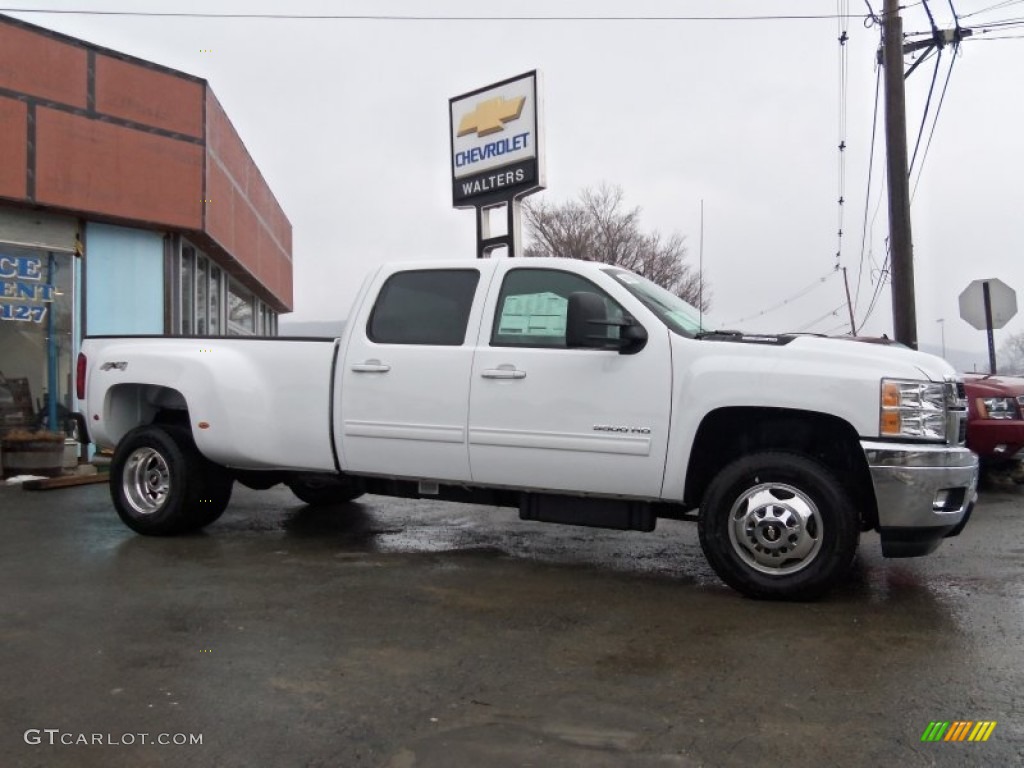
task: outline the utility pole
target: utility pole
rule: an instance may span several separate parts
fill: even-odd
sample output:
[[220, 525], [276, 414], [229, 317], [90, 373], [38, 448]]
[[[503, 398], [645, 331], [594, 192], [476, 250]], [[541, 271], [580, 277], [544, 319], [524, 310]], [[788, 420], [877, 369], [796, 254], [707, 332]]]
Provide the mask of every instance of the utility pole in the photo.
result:
[[903, 56], [904, 52], [902, 19], [900, 15], [900, 0], [884, 0], [882, 21], [883, 31], [883, 64], [885, 68], [885, 119], [887, 154], [888, 204], [890, 231], [890, 257], [893, 327], [895, 340], [917, 350], [916, 307], [914, 289], [913, 254], [910, 213], [910, 193], [906, 125], [906, 113]]

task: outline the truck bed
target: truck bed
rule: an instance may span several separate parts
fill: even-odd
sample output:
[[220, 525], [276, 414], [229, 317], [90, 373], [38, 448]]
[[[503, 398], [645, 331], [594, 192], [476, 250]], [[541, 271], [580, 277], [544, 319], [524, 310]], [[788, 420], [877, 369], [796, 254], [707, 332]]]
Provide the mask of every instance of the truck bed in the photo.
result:
[[330, 433], [331, 389], [336, 339], [215, 337], [99, 336], [86, 338], [82, 348], [89, 361], [88, 400], [91, 410], [86, 416], [90, 436], [99, 446], [113, 446], [133, 427], [159, 411], [171, 413], [189, 406], [191, 429], [197, 445], [206, 457], [227, 467], [246, 469], [296, 469], [331, 472], [336, 468]]

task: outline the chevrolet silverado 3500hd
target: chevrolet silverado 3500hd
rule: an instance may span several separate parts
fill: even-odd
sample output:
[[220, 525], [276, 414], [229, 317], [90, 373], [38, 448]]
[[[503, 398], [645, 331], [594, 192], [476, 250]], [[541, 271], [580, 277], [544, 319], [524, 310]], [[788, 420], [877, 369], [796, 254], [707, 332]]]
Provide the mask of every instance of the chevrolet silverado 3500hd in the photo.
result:
[[599, 263], [558, 259], [492, 259], [389, 265], [379, 268], [365, 280], [340, 339], [90, 337], [83, 342], [77, 385], [87, 440], [115, 449], [110, 482], [114, 506], [125, 524], [141, 534], [167, 535], [195, 530], [217, 520], [228, 503], [234, 480], [258, 489], [284, 482], [306, 503], [345, 503], [365, 492], [518, 507], [523, 519], [650, 532], [659, 518], [696, 519], [703, 552], [723, 582], [753, 598], [807, 599], [823, 594], [847, 574], [862, 531], [878, 531], [884, 557], [924, 556], [964, 526], [976, 496], [978, 458], [964, 446], [964, 386], [950, 366], [936, 357], [896, 347], [850, 344], [827, 338], [704, 330], [697, 309], [629, 271]]

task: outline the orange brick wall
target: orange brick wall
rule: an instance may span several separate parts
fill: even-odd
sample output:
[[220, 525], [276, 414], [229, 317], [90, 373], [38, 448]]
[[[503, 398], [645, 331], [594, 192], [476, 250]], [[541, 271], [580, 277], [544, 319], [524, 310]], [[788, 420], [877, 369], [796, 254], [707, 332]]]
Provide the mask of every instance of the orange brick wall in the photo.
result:
[[95, 63], [95, 108], [97, 112], [111, 115], [140, 124], [156, 127], [171, 132], [202, 139], [204, 134], [202, 107], [204, 87], [202, 83], [147, 68], [134, 63], [120, 60], [104, 55], [97, 55]]
[[[208, 89], [206, 114], [207, 124], [207, 191], [206, 230], [208, 235], [228, 251], [232, 252], [245, 272], [254, 277], [288, 306], [292, 306], [291, 226], [276, 199], [249, 154], [215, 95]], [[245, 273], [234, 273], [239, 277], [246, 277]]]
[[0, 19], [0, 87], [32, 96], [80, 108], [86, 108], [87, 84], [87, 53], [84, 48], [60, 43], [45, 35], [31, 30], [3, 23], [5, 19]]
[[158, 223], [181, 229], [200, 229], [202, 225], [202, 181], [203, 147], [64, 112], [41, 107], [36, 111], [36, 202], [60, 208], [100, 212], [135, 221]]
[[0, 97], [0, 148], [2, 152], [0, 164], [0, 196], [18, 199], [26, 197], [27, 137], [27, 107], [25, 103], [12, 99]]
[[146, 228], [178, 231], [202, 244], [224, 268], [281, 311], [292, 309], [291, 225], [225, 112], [205, 81], [0, 15], [0, 200], [39, 205], [86, 218]]

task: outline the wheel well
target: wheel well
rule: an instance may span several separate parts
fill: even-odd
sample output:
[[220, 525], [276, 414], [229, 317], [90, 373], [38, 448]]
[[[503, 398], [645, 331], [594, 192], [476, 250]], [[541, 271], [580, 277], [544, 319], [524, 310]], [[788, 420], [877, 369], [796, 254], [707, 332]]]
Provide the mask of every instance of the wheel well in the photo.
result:
[[848, 422], [827, 414], [786, 409], [737, 407], [716, 410], [706, 416], [697, 431], [687, 472], [685, 499], [687, 505], [698, 506], [710, 482], [720, 469], [739, 457], [762, 451], [786, 451], [810, 457], [828, 466], [844, 485], [860, 515], [864, 530], [872, 528], [877, 524], [877, 508], [869, 470], [856, 432]]
[[144, 384], [121, 384], [110, 388], [107, 394], [106, 412], [107, 426], [111, 438], [117, 443], [127, 432], [136, 427], [151, 424], [174, 424], [189, 428], [190, 424], [187, 403], [182, 393], [175, 389], [158, 385]]

